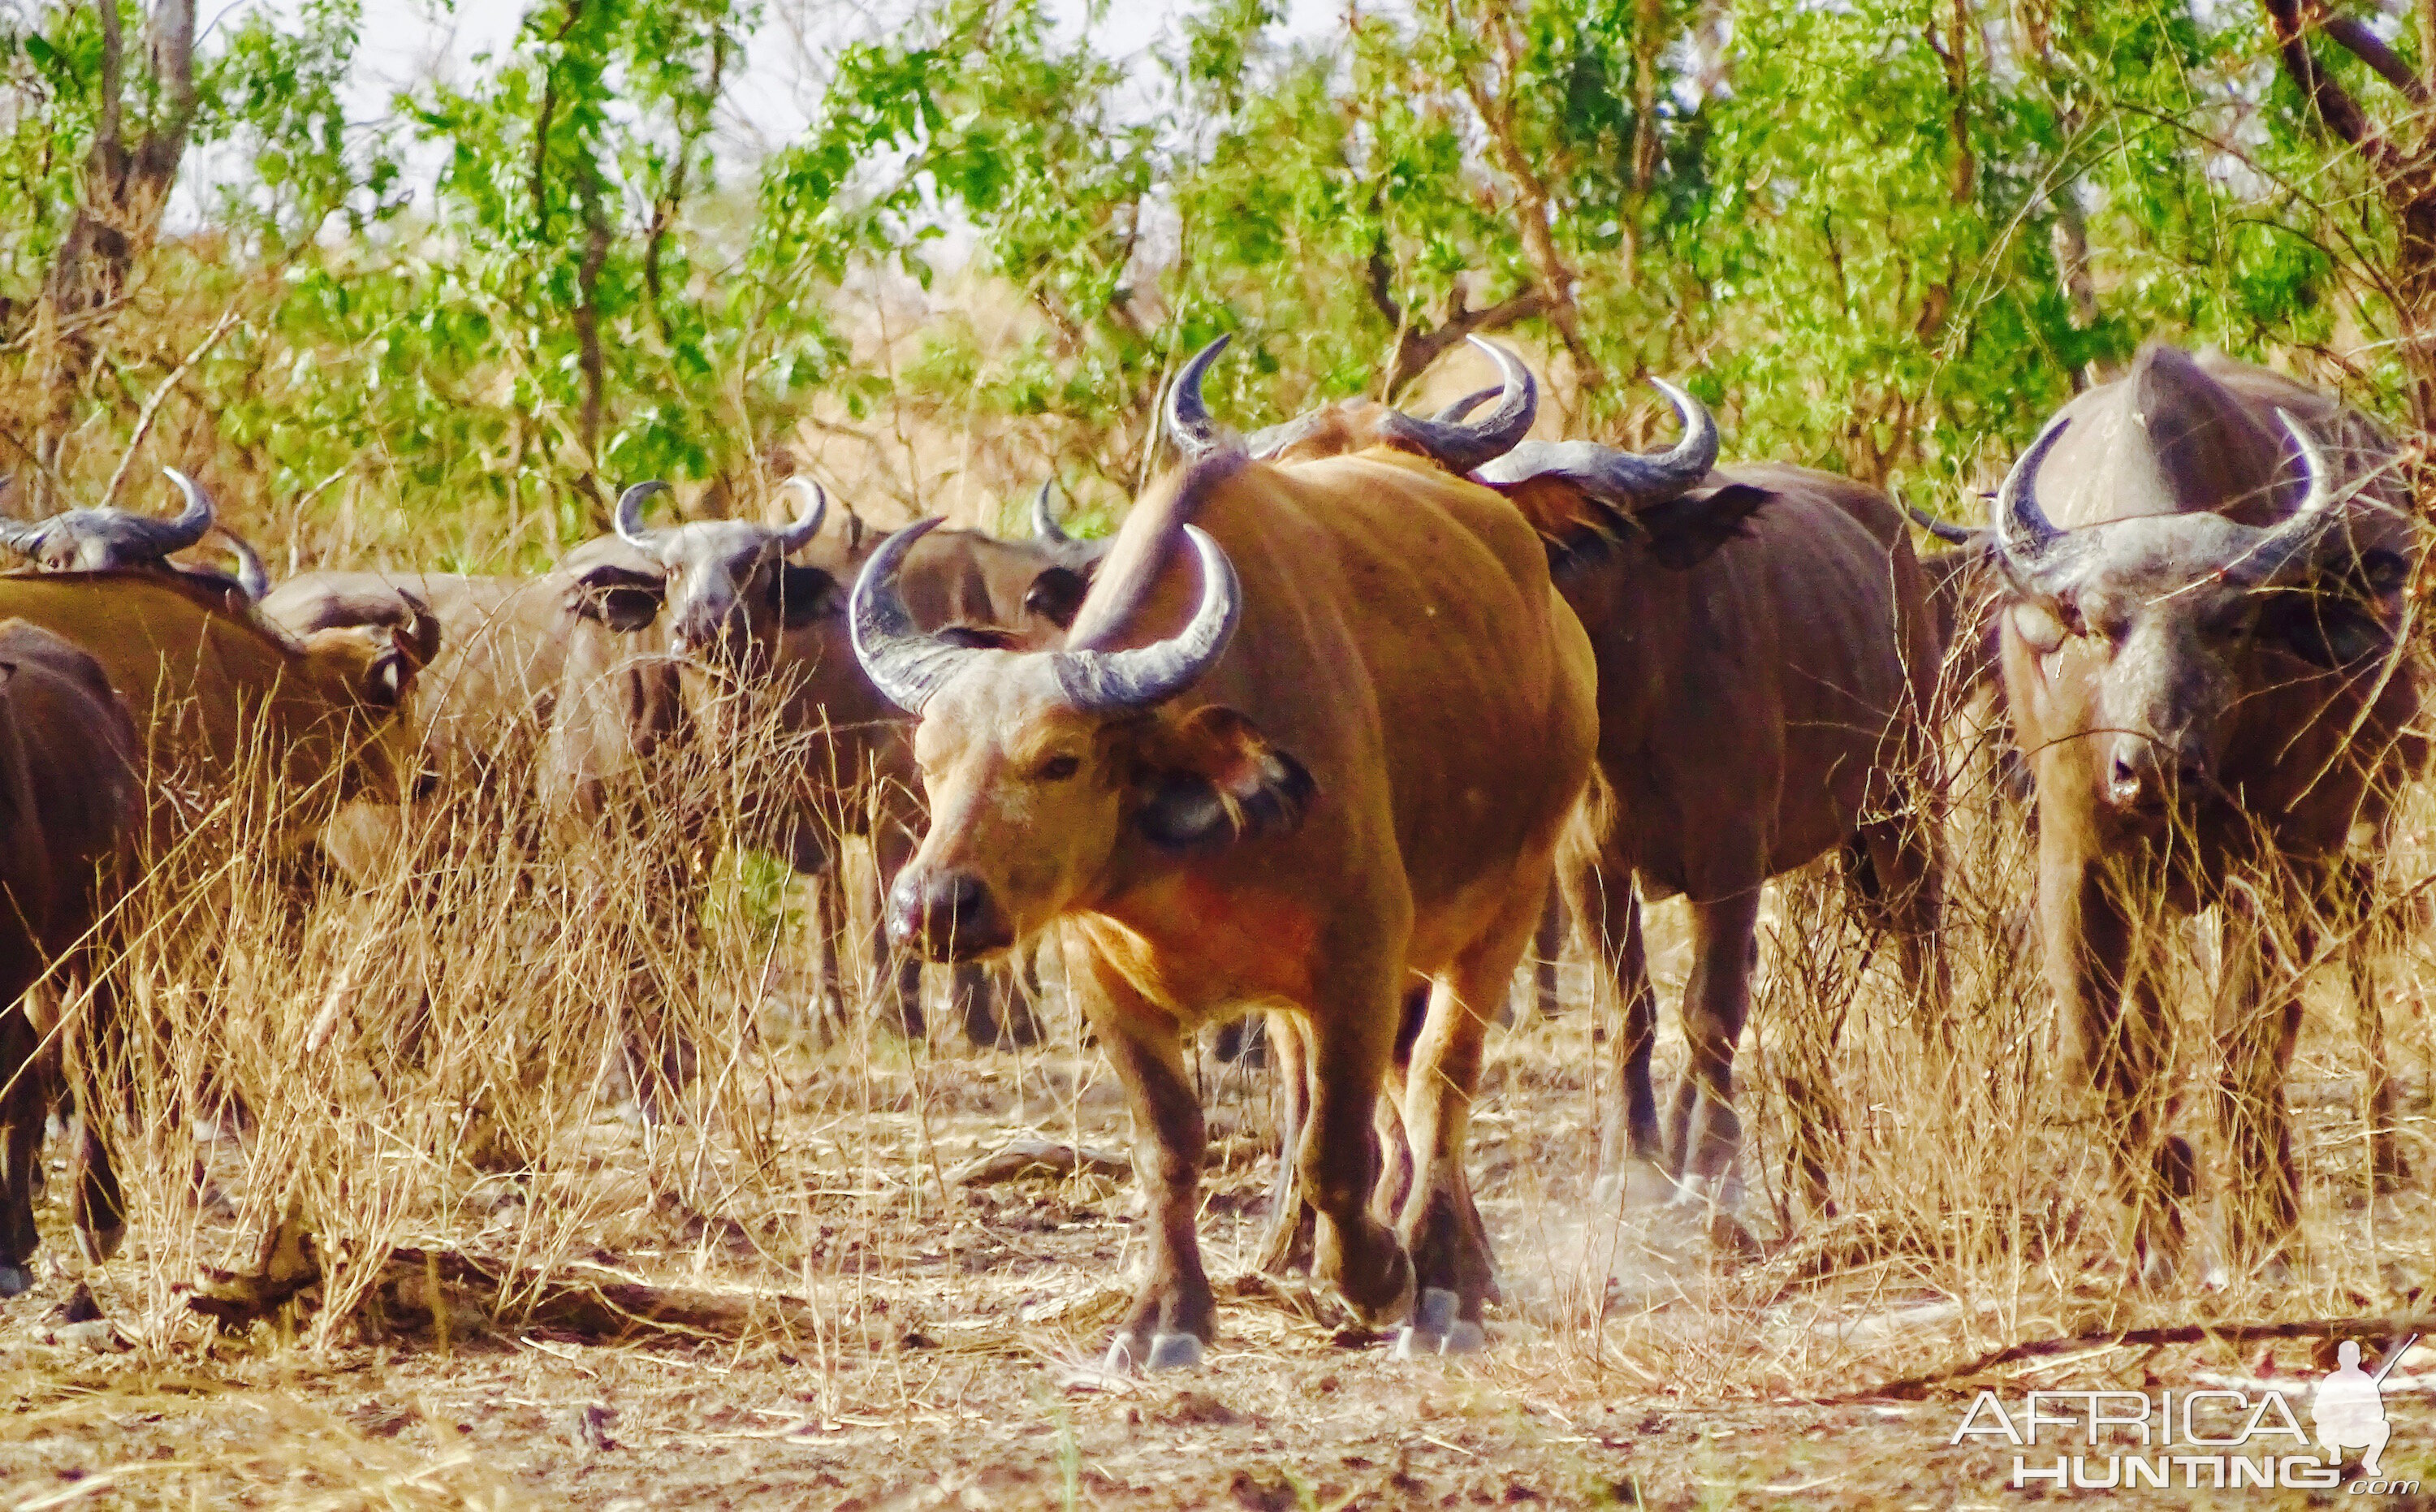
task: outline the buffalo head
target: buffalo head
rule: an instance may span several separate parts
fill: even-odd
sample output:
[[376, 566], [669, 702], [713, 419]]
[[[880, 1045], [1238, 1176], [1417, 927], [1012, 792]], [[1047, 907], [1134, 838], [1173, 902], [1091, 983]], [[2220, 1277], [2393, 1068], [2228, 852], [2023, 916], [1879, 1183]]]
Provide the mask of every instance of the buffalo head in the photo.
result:
[[400, 594], [409, 608], [403, 622], [341, 626], [315, 631], [301, 636], [304, 675], [323, 711], [325, 747], [319, 739], [304, 742], [297, 753], [301, 765], [335, 768], [339, 798], [392, 802], [404, 797], [418, 761], [419, 737], [401, 714], [419, 674], [436, 657], [441, 642], [441, 622], [417, 597]]
[[39, 521], [26, 523], [0, 516], [0, 543], [49, 572], [91, 572], [149, 568], [171, 568], [170, 555], [195, 547], [217, 529], [237, 560], [234, 582], [249, 601], [258, 601], [269, 589], [268, 576], [261, 560], [242, 539], [217, 522], [216, 509], [207, 493], [187, 475], [165, 467], [164, 473], [183, 496], [184, 508], [177, 517], [165, 520], [109, 506], [73, 509]]
[[653, 480], [626, 489], [615, 514], [617, 535], [651, 564], [645, 570], [608, 563], [589, 566], [580, 573], [568, 600], [573, 612], [621, 632], [641, 631], [665, 610], [671, 617], [672, 650], [725, 669], [740, 669], [768, 656], [779, 630], [798, 628], [842, 608], [838, 582], [827, 571], [788, 562], [818, 535], [827, 509], [826, 493], [808, 479], [794, 478], [786, 485], [807, 496], [805, 512], [792, 524], [778, 528], [744, 521], [701, 521], [653, 530], [643, 525], [644, 502], [668, 485]]
[[[1420, 455], [1461, 476], [1514, 448], [1528, 433], [1536, 416], [1537, 384], [1526, 367], [1507, 350], [1475, 337], [1467, 339], [1496, 364], [1503, 381], [1499, 389], [1480, 391], [1437, 416], [1424, 420], [1364, 399], [1345, 400], [1254, 433], [1242, 442], [1243, 449], [1255, 461], [1294, 461], [1380, 446]], [[1171, 440], [1188, 460], [1212, 456], [1232, 444], [1209, 413], [1200, 391], [1205, 374], [1231, 339], [1221, 335], [1188, 360], [1172, 384], [1163, 418]], [[1473, 422], [1461, 416], [1493, 397], [1497, 403], [1486, 417]]]
[[1131, 859], [1196, 854], [1296, 826], [1312, 792], [1311, 776], [1236, 710], [1208, 704], [1180, 713], [1174, 705], [1224, 655], [1241, 614], [1240, 586], [1224, 551], [1197, 527], [1184, 528], [1201, 570], [1198, 608], [1174, 635], [1140, 648], [1016, 652], [973, 632], [919, 632], [894, 582], [906, 550], [935, 520], [894, 535], [862, 568], [853, 594], [852, 625], [857, 655], [877, 687], [918, 719], [914, 743], [932, 822], [916, 856], [898, 875], [886, 907], [890, 935], [937, 960], [965, 960], [1005, 947], [1103, 892]]
[[2039, 470], [2072, 422], [2067, 415], [2052, 423], [2012, 468], [1992, 506], [1992, 561], [2010, 588], [2009, 626], [2030, 662], [2049, 739], [2083, 734], [2099, 741], [2095, 774], [2103, 803], [2124, 815], [2158, 815], [2221, 787], [2229, 745], [2247, 701], [2312, 671], [2351, 669], [2392, 646], [2390, 605], [2408, 570], [2399, 553], [2356, 542], [2317, 438], [2288, 412], [2277, 410], [2297, 468], [2297, 506], [2278, 523], [2253, 527], [2210, 510], [2127, 514], [2068, 530], [2055, 526], [2039, 501]]

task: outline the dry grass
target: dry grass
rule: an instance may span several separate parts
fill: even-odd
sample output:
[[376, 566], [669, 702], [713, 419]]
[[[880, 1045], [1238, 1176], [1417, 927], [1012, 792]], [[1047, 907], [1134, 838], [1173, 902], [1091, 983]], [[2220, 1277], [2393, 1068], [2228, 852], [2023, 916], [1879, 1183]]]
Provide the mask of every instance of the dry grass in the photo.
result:
[[[566, 840], [515, 797], [433, 805], [371, 886], [304, 885], [271, 814], [232, 811], [151, 870], [127, 908], [123, 985], [132, 1105], [86, 1092], [120, 1148], [136, 1220], [125, 1252], [96, 1270], [66, 1261], [56, 1171], [44, 1219], [55, 1273], [0, 1323], [0, 1370], [21, 1405], [0, 1418], [0, 1505], [583, 1505], [1140, 1503], [1373, 1504], [1523, 1492], [1574, 1505], [1630, 1487], [1673, 1502], [1704, 1483], [1866, 1504], [1958, 1474], [1993, 1487], [1996, 1470], [1944, 1447], [1945, 1410], [1818, 1405], [2019, 1339], [2194, 1322], [2425, 1312], [2431, 1258], [2428, 962], [2416, 936], [2388, 965], [2387, 1021], [2415, 1176], [2403, 1193], [2369, 1201], [2354, 1032], [2334, 979], [2317, 989], [2294, 1081], [2306, 1173], [2306, 1249], [2288, 1284], [2127, 1294], [2102, 1170], [2046, 1080], [2046, 1012], [2021, 933], [2026, 842], [2004, 814], [1963, 815], [1947, 945], [1958, 967], [1951, 1055], [1930, 1055], [1888, 962], [1869, 952], [1825, 878], [1794, 878], [1770, 899], [1746, 1090], [1754, 1260], [1724, 1260], [1675, 1215], [1634, 1207], [1620, 1224], [1586, 1208], [1599, 1045], [1586, 966], [1566, 966], [1567, 1014], [1497, 1037], [1476, 1130], [1475, 1169], [1506, 1277], [1491, 1354], [1466, 1365], [1398, 1364], [1346, 1347], [1332, 1306], [1299, 1284], [1227, 1283], [1219, 1351], [1197, 1381], [1115, 1384], [1071, 1374], [1097, 1350], [1136, 1249], [1129, 1182], [1092, 1174], [960, 1189], [944, 1173], [1021, 1129], [1062, 1142], [1122, 1147], [1128, 1127], [1117, 1088], [1053, 990], [1040, 1051], [987, 1052], [892, 1038], [864, 1002], [838, 1021], [818, 1011], [801, 887], [675, 832], [675, 812], [735, 813], [740, 775], [786, 754], [769, 731], [746, 736], [753, 759], [681, 765], [625, 831]], [[1206, 1061], [1214, 1154], [1202, 1232], [1222, 1278], [1257, 1248], [1270, 1126], [1262, 1073]], [[769, 1302], [743, 1329], [609, 1337], [531, 1319], [538, 1280], [606, 1274]], [[293, 1208], [317, 1236], [324, 1275], [292, 1308], [247, 1335], [224, 1335], [183, 1305], [203, 1266], [249, 1267], [264, 1233]], [[1792, 1113], [1780, 1089], [1793, 1070], [1829, 1089], [1836, 1216], [1804, 1216], [1784, 1177]], [[2104, 1350], [2024, 1369], [2038, 1385], [2256, 1369], [2247, 1349]], [[383, 1260], [400, 1245], [486, 1258], [530, 1287], [476, 1294], [383, 1283]], [[627, 1038], [693, 1050], [656, 1125], [636, 1117]], [[1672, 1003], [1685, 967], [1680, 924], [1662, 907], [1652, 923], [1660, 991]], [[44, 1319], [76, 1279], [91, 1284], [116, 1335]], [[2418, 809], [2391, 865], [2396, 888], [2430, 870]], [[2189, 951], [2177, 1001], [2204, 1000], [2205, 952]], [[2395, 1439], [2422, 1466], [2436, 1434]]]

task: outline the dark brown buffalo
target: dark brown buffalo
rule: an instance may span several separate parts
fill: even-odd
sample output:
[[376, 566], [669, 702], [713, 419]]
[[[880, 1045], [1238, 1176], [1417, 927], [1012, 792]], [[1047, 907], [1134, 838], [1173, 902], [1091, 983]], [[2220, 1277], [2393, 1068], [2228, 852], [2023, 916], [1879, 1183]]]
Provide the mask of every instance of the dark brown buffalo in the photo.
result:
[[[1600, 753], [1579, 839], [1564, 870], [1567, 902], [1589, 928], [1625, 1007], [1625, 1031], [1612, 1041], [1619, 1103], [1606, 1109], [1600, 1169], [1613, 1191], [1627, 1159], [1662, 1163], [1686, 1200], [1720, 1196], [1739, 1144], [1731, 1067], [1748, 1011], [1763, 882], [1839, 849], [1866, 917], [1894, 936], [1904, 975], [1918, 998], [1942, 1004], [1942, 968], [1932, 943], [1941, 899], [1933, 786], [1919, 781], [1939, 647], [1925, 583], [1896, 508], [1879, 493], [1833, 475], [1768, 463], [1715, 468], [1716, 432], [1704, 408], [1681, 391], [1661, 384], [1685, 420], [1686, 437], [1667, 455], [1646, 458], [1591, 443], [1523, 443], [1476, 474], [1514, 501], [1549, 544], [1556, 583], [1589, 633], [1599, 669]], [[1649, 1070], [1656, 1010], [1641, 933], [1640, 900], [1679, 895], [1691, 906], [1694, 961], [1683, 1010], [1691, 1060], [1662, 1135]], [[1815, 1149], [1802, 1152], [1815, 1200], [1823, 1200]]]
[[[2196, 1172], [2188, 1143], [2169, 1132], [2172, 1008], [2159, 995], [2160, 911], [2220, 910], [2224, 938], [2216, 1035], [2224, 1062], [2220, 1100], [2232, 1174], [2230, 1246], [2241, 1263], [2271, 1262], [2290, 1237], [2299, 1212], [2284, 1083], [2300, 1019], [2299, 978], [2283, 961], [2308, 962], [2327, 920], [2350, 933], [2354, 986], [2371, 1028], [2376, 1012], [2357, 908], [2399, 787], [2422, 765], [2419, 668], [2404, 650], [2405, 583], [2418, 547], [2392, 443], [2375, 425], [2334, 401], [2264, 371], [2161, 345], [2146, 348], [2126, 375], [2075, 398], [2014, 465], [1995, 503], [1996, 560], [2010, 590], [2002, 636], [2006, 693], [2037, 781], [2040, 913], [2048, 976], [2061, 1008], [2069, 1083], [2087, 1087], [2126, 1202], [2132, 1251], [2144, 1280], [2168, 1275], [2181, 1254]], [[2392, 1167], [2380, 1045], [2373, 1043], [2370, 1108], [2383, 1165]]]
[[[67, 971], [89, 976], [102, 912], [126, 883], [129, 854], [143, 814], [134, 725], [98, 663], [56, 634], [14, 619], [0, 622], [0, 1297], [18, 1295], [31, 1283], [28, 1265], [37, 1243], [31, 1190], [47, 1115], [57, 1099], [58, 1053], [27, 996], [45, 973]], [[78, 1243], [90, 1260], [107, 1258], [124, 1230], [123, 1203], [110, 1165], [90, 1124], [79, 1129], [73, 1164], [71, 1206]], [[108, 982], [96, 978], [96, 992], [111, 991]]]
[[[1463, 1162], [1482, 1037], [1540, 915], [1557, 842], [1589, 767], [1595, 731], [1589, 646], [1548, 582], [1545, 552], [1511, 506], [1407, 443], [1302, 462], [1266, 463], [1224, 445], [1158, 483], [1127, 518], [1062, 652], [1023, 652], [921, 633], [894, 585], [905, 541], [887, 546], [864, 567], [854, 597], [856, 647], [876, 684], [920, 718], [914, 739], [932, 825], [890, 895], [890, 931], [939, 960], [983, 957], [1053, 925], [1062, 933], [1070, 981], [1127, 1089], [1153, 1222], [1145, 1277], [1111, 1349], [1112, 1364], [1188, 1364], [1214, 1334], [1214, 1304], [1194, 1237], [1204, 1130], [1181, 1048], [1198, 1025], [1253, 1009], [1283, 1010], [1308, 1040], [1312, 1106], [1299, 1141], [1300, 1184], [1318, 1210], [1317, 1265], [1366, 1319], [1398, 1319], [1423, 1295], [1417, 1330], [1429, 1344], [1474, 1344], [1493, 1266]], [[1381, 1155], [1372, 1121], [1415, 977], [1436, 979], [1402, 1110], [1421, 1173], [1392, 1230], [1370, 1211]]]

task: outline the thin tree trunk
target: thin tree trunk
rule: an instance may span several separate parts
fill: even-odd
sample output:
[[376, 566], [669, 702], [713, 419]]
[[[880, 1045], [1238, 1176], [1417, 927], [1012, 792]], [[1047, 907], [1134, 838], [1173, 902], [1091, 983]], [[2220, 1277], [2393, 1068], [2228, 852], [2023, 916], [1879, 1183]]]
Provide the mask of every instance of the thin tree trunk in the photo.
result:
[[78, 399], [106, 343], [108, 316], [124, 296], [133, 265], [156, 237], [165, 201], [178, 175], [196, 106], [192, 56], [196, 33], [196, 0], [162, 0], [150, 19], [148, 54], [160, 101], [160, 115], [130, 148], [125, 136], [126, 40], [113, 0], [96, 0], [103, 48], [98, 120], [81, 173], [77, 212], [47, 273], [32, 321], [32, 346], [44, 355], [39, 371], [44, 399], [37, 429], [38, 494], [59, 474], [62, 449], [75, 423]]

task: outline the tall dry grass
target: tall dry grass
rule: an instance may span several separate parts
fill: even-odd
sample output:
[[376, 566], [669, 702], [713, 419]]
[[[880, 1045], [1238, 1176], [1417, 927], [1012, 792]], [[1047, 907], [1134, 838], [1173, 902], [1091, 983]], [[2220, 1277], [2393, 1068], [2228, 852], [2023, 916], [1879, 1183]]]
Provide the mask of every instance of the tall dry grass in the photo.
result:
[[[571, 832], [516, 791], [422, 804], [382, 872], [359, 886], [319, 874], [293, 846], [297, 811], [232, 802], [148, 867], [118, 919], [123, 1033], [78, 1055], [79, 1106], [106, 1124], [128, 1184], [134, 1224], [127, 1250], [95, 1277], [112, 1316], [148, 1360], [187, 1358], [212, 1332], [183, 1303], [200, 1270], [249, 1267], [264, 1236], [292, 1211], [316, 1237], [323, 1278], [292, 1317], [300, 1347], [324, 1352], [379, 1337], [424, 1348], [527, 1329], [528, 1294], [457, 1296], [432, 1315], [378, 1281], [397, 1248], [485, 1256], [531, 1288], [610, 1265], [622, 1274], [788, 1300], [760, 1323], [822, 1365], [822, 1412], [885, 1411], [905, 1386], [895, 1340], [917, 1330], [966, 1348], [1065, 1356], [1092, 1343], [1120, 1292], [1113, 1272], [1018, 1266], [951, 1168], [1016, 1125], [1072, 1143], [1122, 1148], [1126, 1121], [1114, 1086], [1062, 1009], [1040, 1051], [999, 1056], [953, 1041], [900, 1042], [859, 989], [842, 1016], [822, 1010], [803, 889], [717, 843], [750, 812], [761, 773], [805, 754], [802, 738], [747, 725], [732, 748], [670, 761], [618, 825]], [[2051, 1017], [2026, 921], [2029, 845], [2019, 815], [1965, 792], [1952, 826], [1947, 948], [1956, 986], [1945, 1020], [1927, 1023], [1823, 867], [1775, 886], [1763, 925], [1762, 975], [1740, 1081], [1752, 1258], [1728, 1255], [1644, 1187], [1621, 1217], [1589, 1206], [1601, 1034], [1588, 967], [1568, 966], [1566, 1015], [1522, 1022], [1494, 1042], [1474, 1156], [1506, 1277], [1506, 1364], [1699, 1390], [1804, 1389], [1936, 1364], [1974, 1343], [2188, 1319], [2349, 1314], [2396, 1306], [2431, 1273], [2428, 943], [2414, 930], [2389, 942], [2384, 1020], [2413, 1177], [2399, 1194], [2374, 1196], [2367, 1168], [2360, 1051], [2339, 969], [2319, 974], [2296, 1069], [2305, 1232], [2289, 1281], [2208, 1280], [2202, 1260], [2161, 1294], [2132, 1293], [2110, 1176], [2090, 1130], [2052, 1079]], [[1222, 1276], [1257, 1247], [1270, 1125], [1263, 1074], [1204, 1059], [1215, 1149], [1204, 1233]], [[2213, 1202], [2227, 1189], [2208, 1119], [2205, 1006], [2215, 962], [2203, 930], [2177, 925], [2169, 1000], [2184, 1020], [2175, 1075]], [[1661, 1071], [1680, 1065], [1671, 1009], [1685, 967], [1680, 921], [1657, 908], [1651, 942], [1667, 1023]], [[2415, 797], [2382, 883], [2392, 899], [2431, 875], [2426, 798]], [[1055, 1188], [1074, 1213], [1123, 1214], [1123, 1183], [1085, 1173]], [[1824, 1152], [1834, 1211], [1806, 1211], [1794, 1157], [1804, 1142]]]

